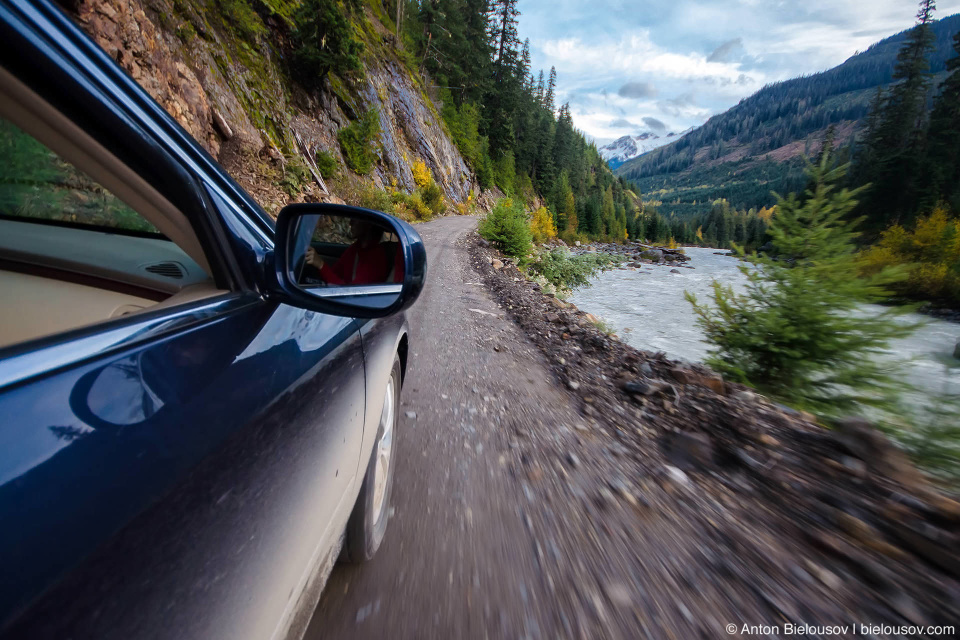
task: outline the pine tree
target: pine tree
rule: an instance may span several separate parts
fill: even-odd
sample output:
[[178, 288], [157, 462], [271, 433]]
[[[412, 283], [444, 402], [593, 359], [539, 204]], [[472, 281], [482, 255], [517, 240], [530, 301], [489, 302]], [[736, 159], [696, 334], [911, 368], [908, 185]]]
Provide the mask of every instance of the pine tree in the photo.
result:
[[930, 207], [938, 200], [942, 200], [950, 204], [955, 211], [960, 212], [960, 31], [953, 37], [953, 47], [958, 55], [947, 61], [947, 68], [950, 74], [941, 86], [941, 92], [935, 103], [930, 122], [929, 129], [927, 159], [927, 170], [929, 177], [929, 183], [924, 204]]
[[914, 329], [893, 319], [902, 309], [874, 313], [862, 305], [879, 302], [888, 294], [885, 287], [906, 274], [889, 268], [867, 279], [858, 277], [854, 227], [861, 221], [847, 219], [863, 189], [836, 191], [836, 184], [844, 178], [846, 165], [832, 169], [830, 154], [824, 154], [819, 163], [808, 168], [811, 185], [802, 200], [793, 194], [780, 199], [768, 230], [777, 258], [751, 254], [740, 268], [749, 281], [743, 294], [714, 281], [713, 308], [700, 305], [692, 294], [686, 294], [713, 349], [707, 363], [728, 377], [750, 385], [789, 404], [824, 415], [839, 415], [868, 406], [893, 410], [900, 385], [893, 372], [875, 361], [891, 339], [905, 337]]
[[553, 116], [555, 109], [555, 91], [557, 80], [557, 74], [555, 66], [552, 66], [550, 72], [549, 78], [543, 104], [548, 111]]
[[934, 36], [931, 27], [936, 0], [921, 0], [916, 25], [907, 38], [898, 55], [893, 78], [895, 82], [884, 97], [867, 140], [867, 165], [861, 174], [875, 186], [864, 200], [864, 210], [872, 221], [883, 226], [910, 216], [916, 208], [926, 126], [926, 103], [931, 81], [928, 58], [934, 44]]

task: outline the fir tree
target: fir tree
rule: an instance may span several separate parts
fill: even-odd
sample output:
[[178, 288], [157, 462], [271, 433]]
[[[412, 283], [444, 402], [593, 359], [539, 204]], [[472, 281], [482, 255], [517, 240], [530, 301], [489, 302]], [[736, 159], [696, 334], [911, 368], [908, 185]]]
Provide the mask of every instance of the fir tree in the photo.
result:
[[935, 0], [921, 0], [916, 25], [909, 35], [899, 53], [893, 77], [895, 83], [887, 92], [873, 123], [867, 143], [866, 169], [862, 176], [875, 186], [865, 199], [864, 208], [872, 221], [880, 222], [883, 226], [911, 214], [916, 209], [925, 128], [927, 95], [931, 80], [928, 57], [934, 46], [934, 37], [931, 27], [935, 5]]
[[700, 305], [692, 294], [686, 293], [713, 348], [707, 363], [729, 378], [742, 382], [792, 405], [826, 415], [839, 415], [868, 406], [893, 410], [900, 385], [893, 372], [875, 361], [891, 339], [905, 337], [915, 328], [895, 321], [896, 310], [874, 313], [862, 305], [882, 301], [887, 294], [886, 285], [905, 277], [902, 272], [886, 269], [869, 278], [858, 278], [854, 227], [860, 222], [847, 219], [862, 189], [836, 191], [836, 184], [843, 179], [847, 166], [831, 168], [830, 154], [824, 153], [818, 165], [808, 166], [811, 185], [802, 200], [795, 195], [780, 198], [768, 232], [778, 258], [750, 255], [740, 269], [749, 281], [743, 294], [714, 281], [713, 308]]
[[942, 200], [950, 204], [955, 211], [960, 212], [960, 31], [953, 37], [953, 47], [958, 55], [947, 61], [947, 68], [951, 73], [941, 86], [941, 92], [936, 101], [930, 120], [928, 141], [927, 168], [929, 183], [924, 204], [930, 207], [938, 200]]
[[543, 103], [545, 108], [549, 111], [550, 115], [553, 116], [555, 109], [555, 91], [557, 80], [557, 74], [555, 66], [552, 66], [551, 68]]

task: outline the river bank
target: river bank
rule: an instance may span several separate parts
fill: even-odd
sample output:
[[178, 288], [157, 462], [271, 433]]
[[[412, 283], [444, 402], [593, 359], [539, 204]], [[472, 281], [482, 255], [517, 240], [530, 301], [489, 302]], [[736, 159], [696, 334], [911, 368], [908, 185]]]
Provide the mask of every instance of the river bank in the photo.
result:
[[[931, 486], [886, 438], [861, 421], [850, 420], [835, 430], [824, 429], [811, 417], [779, 406], [739, 385], [727, 383], [700, 365], [684, 364], [661, 353], [638, 350], [599, 331], [583, 311], [543, 292], [507, 261], [477, 240], [472, 248], [473, 264], [505, 310], [549, 360], [558, 381], [574, 395], [591, 427], [582, 437], [605, 442], [606, 456], [591, 463], [598, 465], [598, 500], [609, 504], [609, 527], [629, 526], [664, 545], [643, 565], [644, 582], [697, 607], [685, 607], [688, 623], [706, 619], [741, 622], [858, 620], [898, 624], [945, 624], [959, 620], [960, 562], [956, 555], [960, 504]], [[717, 636], [716, 627], [706, 626], [708, 637]], [[642, 544], [631, 553], [645, 554]], [[494, 268], [495, 257], [505, 266]]]
[[[741, 291], [746, 282], [737, 259], [715, 254], [716, 250], [707, 248], [686, 248], [691, 260], [685, 265], [694, 267], [673, 273], [663, 265], [644, 264], [640, 270], [610, 270], [594, 279], [593, 286], [579, 289], [570, 296], [570, 300], [582, 309], [599, 317], [626, 342], [635, 348], [663, 352], [670, 357], [692, 362], [701, 362], [708, 354], [709, 346], [702, 341], [702, 333], [690, 305], [684, 298], [684, 291], [690, 291], [702, 301], [710, 300], [713, 280]], [[951, 357], [960, 335], [960, 324], [913, 313], [902, 317], [903, 322], [919, 322], [924, 324], [911, 337], [893, 342], [886, 357], [901, 364], [903, 378], [918, 388], [913, 395], [919, 405], [934, 401], [937, 394], [960, 389], [960, 369], [948, 370], [943, 361]]]

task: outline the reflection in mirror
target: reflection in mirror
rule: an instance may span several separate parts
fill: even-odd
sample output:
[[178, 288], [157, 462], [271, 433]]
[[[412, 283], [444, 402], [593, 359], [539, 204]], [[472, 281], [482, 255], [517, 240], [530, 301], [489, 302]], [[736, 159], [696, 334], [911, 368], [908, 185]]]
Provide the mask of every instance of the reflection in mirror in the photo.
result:
[[300, 218], [297, 248], [297, 282], [303, 286], [357, 286], [387, 284], [400, 284], [403, 280], [403, 257], [399, 242], [390, 229], [374, 222], [333, 215], [311, 215]]
[[399, 296], [404, 276], [404, 262], [402, 246], [392, 229], [384, 223], [334, 214], [313, 214], [298, 217], [290, 260], [292, 273], [301, 289], [313, 296], [350, 298], [351, 304], [359, 304], [373, 308], [389, 306]]

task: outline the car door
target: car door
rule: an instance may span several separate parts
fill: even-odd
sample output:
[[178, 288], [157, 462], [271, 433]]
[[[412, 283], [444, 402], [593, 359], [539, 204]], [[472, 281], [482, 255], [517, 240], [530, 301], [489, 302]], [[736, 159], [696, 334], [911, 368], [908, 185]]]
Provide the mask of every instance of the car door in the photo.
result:
[[[0, 635], [7, 637], [269, 637], [296, 609], [297, 599], [332, 553], [351, 506], [363, 428], [365, 395], [363, 353], [356, 321], [280, 304], [263, 296], [263, 266], [271, 248], [269, 230], [248, 214], [255, 205], [237, 201], [237, 188], [222, 175], [210, 176], [211, 162], [178, 126], [126, 79], [72, 25], [44, 3], [0, 2], [0, 114], [41, 137], [60, 163], [83, 164], [109, 188], [129, 196], [131, 208], [164, 206], [183, 215], [202, 254], [193, 254], [210, 272], [216, 291], [197, 299], [168, 304], [0, 348], [0, 615]], [[45, 301], [51, 314], [71, 315], [53, 299]]]

